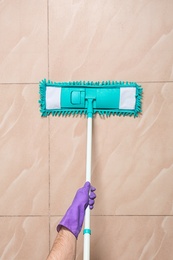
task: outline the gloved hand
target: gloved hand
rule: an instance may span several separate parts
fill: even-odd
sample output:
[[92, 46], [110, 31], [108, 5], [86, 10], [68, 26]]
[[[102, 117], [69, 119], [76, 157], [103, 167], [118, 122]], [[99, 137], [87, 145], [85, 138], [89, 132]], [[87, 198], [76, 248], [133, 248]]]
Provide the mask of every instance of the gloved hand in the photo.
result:
[[74, 235], [77, 238], [82, 228], [83, 223], [85, 214], [85, 211], [88, 206], [91, 208], [89, 209], [93, 209], [96, 196], [97, 195], [93, 192], [96, 190], [95, 188], [91, 186], [90, 182], [86, 182], [84, 186], [78, 190], [71, 205], [67, 211], [63, 218], [57, 227], [57, 231], [59, 232], [61, 228], [61, 226], [63, 226], [70, 230]]

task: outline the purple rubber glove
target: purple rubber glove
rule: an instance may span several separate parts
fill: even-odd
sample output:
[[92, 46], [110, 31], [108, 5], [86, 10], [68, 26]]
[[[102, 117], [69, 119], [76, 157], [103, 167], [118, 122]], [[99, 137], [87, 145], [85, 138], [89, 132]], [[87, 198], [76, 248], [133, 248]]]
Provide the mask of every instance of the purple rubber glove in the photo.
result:
[[67, 211], [63, 218], [57, 227], [57, 231], [59, 232], [61, 228], [61, 226], [63, 226], [70, 230], [74, 235], [77, 238], [82, 228], [83, 223], [85, 214], [85, 211], [88, 206], [91, 208], [89, 209], [93, 209], [94, 205], [94, 201], [96, 197], [95, 193], [93, 192], [96, 190], [95, 188], [91, 186], [90, 182], [86, 182], [84, 186], [78, 190], [71, 205]]

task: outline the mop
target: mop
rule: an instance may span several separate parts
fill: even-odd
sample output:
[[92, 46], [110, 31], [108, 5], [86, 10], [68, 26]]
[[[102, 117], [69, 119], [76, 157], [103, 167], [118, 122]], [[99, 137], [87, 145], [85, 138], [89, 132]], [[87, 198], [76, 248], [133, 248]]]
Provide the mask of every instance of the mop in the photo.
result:
[[[39, 83], [40, 91], [40, 111], [42, 116], [46, 117], [50, 115], [56, 116], [85, 115], [87, 118], [87, 136], [86, 159], [86, 181], [91, 182], [91, 169], [92, 147], [92, 120], [96, 113], [103, 117], [108, 117], [112, 115], [123, 116], [130, 116], [137, 117], [141, 112], [142, 87], [134, 82], [121, 82], [113, 81], [93, 82], [89, 81], [59, 82], [46, 81], [45, 79]], [[85, 220], [83, 233], [84, 235], [84, 245], [83, 260], [90, 260], [90, 237], [91, 233], [90, 224], [90, 210], [88, 206], [85, 213]]]

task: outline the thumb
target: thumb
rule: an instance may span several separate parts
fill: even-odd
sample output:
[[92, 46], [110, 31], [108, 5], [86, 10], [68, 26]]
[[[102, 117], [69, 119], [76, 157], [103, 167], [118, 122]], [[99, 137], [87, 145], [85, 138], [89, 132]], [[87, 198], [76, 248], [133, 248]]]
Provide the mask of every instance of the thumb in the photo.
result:
[[88, 181], [84, 184], [83, 188], [87, 190], [89, 193], [89, 191], [91, 187], [91, 185], [89, 181]]

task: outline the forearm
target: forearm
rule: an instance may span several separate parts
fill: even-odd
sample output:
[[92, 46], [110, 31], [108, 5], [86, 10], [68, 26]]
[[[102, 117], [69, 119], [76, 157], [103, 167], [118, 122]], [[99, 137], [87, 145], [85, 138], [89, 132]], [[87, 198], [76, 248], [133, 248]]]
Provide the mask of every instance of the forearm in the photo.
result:
[[50, 253], [47, 259], [48, 260], [74, 260], [76, 255], [76, 237], [67, 229], [63, 227], [61, 227], [61, 229], [57, 235], [57, 236], [54, 243]]

